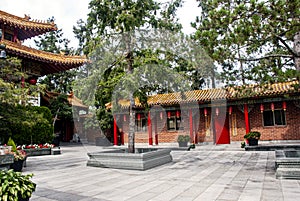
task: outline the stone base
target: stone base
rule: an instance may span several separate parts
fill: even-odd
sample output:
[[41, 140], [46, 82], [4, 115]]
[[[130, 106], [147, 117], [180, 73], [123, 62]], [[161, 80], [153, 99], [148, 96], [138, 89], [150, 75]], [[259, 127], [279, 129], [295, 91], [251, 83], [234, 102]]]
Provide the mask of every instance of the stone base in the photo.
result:
[[61, 149], [58, 147], [54, 148], [52, 148], [51, 151], [51, 155], [57, 155], [61, 154]]
[[46, 155], [50, 155], [51, 153], [51, 148], [42, 148], [38, 149], [24, 149], [25, 153], [26, 151], [27, 156], [37, 156]]
[[138, 148], [135, 153], [126, 153], [126, 150], [113, 150], [101, 152], [92, 153], [88, 153], [89, 159], [87, 163], [87, 166], [99, 167], [108, 168], [122, 169], [141, 170], [146, 170], [158, 166], [168, 163], [172, 161], [172, 157], [170, 153], [172, 151], [169, 149], [156, 149], [142, 148]]
[[300, 151], [298, 150], [277, 150], [275, 151], [276, 157], [275, 165], [276, 169], [276, 178], [285, 179], [300, 179]]

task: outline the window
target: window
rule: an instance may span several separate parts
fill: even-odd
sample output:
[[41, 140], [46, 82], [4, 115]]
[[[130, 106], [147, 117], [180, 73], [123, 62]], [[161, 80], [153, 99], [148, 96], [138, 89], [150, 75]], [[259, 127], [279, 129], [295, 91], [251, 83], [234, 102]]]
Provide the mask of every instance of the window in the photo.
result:
[[271, 110], [267, 110], [263, 112], [263, 120], [264, 126], [277, 126], [286, 125], [286, 122], [285, 113], [283, 109], [277, 109], [273, 111]]
[[174, 112], [170, 112], [170, 115], [167, 120], [167, 129], [171, 131], [172, 130], [183, 130], [182, 121], [180, 116], [176, 115], [175, 114]]
[[138, 132], [143, 132], [147, 131], [147, 127], [146, 120], [144, 117], [139, 117], [141, 118], [136, 118], [135, 124], [136, 128], [135, 130]]

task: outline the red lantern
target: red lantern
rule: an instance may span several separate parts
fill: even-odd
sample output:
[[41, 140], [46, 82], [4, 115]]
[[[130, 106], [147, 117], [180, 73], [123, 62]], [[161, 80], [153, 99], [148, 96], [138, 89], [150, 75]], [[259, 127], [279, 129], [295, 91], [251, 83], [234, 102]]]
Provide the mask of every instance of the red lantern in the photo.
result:
[[167, 114], [169, 119], [171, 116], [171, 112], [169, 111]]
[[216, 114], [218, 117], [219, 113], [219, 108], [216, 108]]
[[232, 106], [230, 106], [229, 109], [229, 115], [233, 114], [232, 113]]
[[180, 111], [176, 111], [176, 117], [179, 118], [180, 116]]
[[261, 113], [263, 113], [264, 109], [264, 105], [262, 104], [261, 103], [260, 108]]
[[29, 78], [29, 82], [31, 85], [35, 85], [37, 82], [38, 81], [34, 78], [31, 78], [30, 80]]
[[137, 119], [140, 120], [141, 118], [141, 114], [137, 114]]
[[207, 116], [207, 108], [204, 108], [204, 115]]
[[285, 101], [281, 104], [283, 104], [282, 107], [283, 105], [283, 110], [286, 111], [286, 102]]
[[274, 103], [271, 103], [271, 110], [274, 111], [274, 107], [275, 109], [274, 104]]
[[126, 121], [126, 115], [123, 115], [123, 119], [125, 123]]

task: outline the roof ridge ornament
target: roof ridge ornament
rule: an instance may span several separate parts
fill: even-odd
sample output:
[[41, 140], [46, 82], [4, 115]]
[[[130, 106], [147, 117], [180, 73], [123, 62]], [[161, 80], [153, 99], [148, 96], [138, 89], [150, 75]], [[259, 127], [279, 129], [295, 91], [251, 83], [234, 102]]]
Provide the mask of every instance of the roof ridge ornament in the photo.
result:
[[30, 15], [28, 14], [29, 15], [25, 14], [24, 15], [24, 19], [28, 21], [31, 19]]

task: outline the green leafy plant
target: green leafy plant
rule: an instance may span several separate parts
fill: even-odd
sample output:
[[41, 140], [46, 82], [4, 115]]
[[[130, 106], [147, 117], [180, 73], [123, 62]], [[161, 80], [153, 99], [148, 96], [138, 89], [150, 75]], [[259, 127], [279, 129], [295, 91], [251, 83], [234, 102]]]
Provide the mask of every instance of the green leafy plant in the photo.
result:
[[246, 144], [245, 142], [241, 142], [241, 148], [245, 148]]
[[22, 175], [20, 172], [14, 172], [13, 170], [10, 170], [6, 171], [1, 171], [0, 174], [0, 184], [1, 182], [0, 191], [0, 200], [7, 201], [13, 201], [18, 200], [21, 198], [26, 199], [31, 197], [36, 188], [36, 184], [30, 180], [32, 178], [33, 174]]
[[177, 139], [177, 142], [189, 142], [190, 140], [190, 136], [188, 135], [179, 135]]
[[17, 148], [13, 139], [10, 137], [7, 143], [7, 145], [12, 147], [11, 151], [14, 152], [18, 151], [17, 150]]
[[259, 140], [261, 135], [261, 133], [257, 131], [252, 131], [250, 132], [245, 135], [244, 136], [245, 139], [252, 139], [250, 138], [255, 139]]

